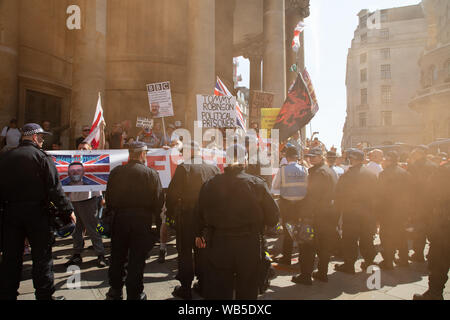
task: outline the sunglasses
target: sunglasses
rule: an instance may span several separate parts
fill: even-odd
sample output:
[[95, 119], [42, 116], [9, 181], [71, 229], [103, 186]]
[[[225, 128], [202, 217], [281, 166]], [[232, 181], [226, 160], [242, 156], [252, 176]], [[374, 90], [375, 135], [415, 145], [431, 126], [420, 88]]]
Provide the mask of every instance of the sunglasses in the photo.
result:
[[89, 132], [91, 130], [89, 129], [83, 129], [83, 132]]

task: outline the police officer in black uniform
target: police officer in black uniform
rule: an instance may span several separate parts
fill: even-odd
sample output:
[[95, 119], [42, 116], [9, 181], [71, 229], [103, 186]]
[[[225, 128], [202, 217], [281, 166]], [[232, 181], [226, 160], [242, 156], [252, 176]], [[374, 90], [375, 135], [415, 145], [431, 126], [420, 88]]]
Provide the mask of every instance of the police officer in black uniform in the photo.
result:
[[355, 263], [358, 257], [358, 246], [365, 261], [360, 266], [364, 271], [372, 264], [376, 255], [376, 251], [374, 245], [374, 236], [376, 232], [376, 224], [374, 208], [376, 198], [377, 176], [362, 164], [365, 156], [363, 152], [357, 149], [352, 149], [347, 152], [351, 165], [348, 171], [342, 175], [337, 184], [336, 188], [335, 201], [336, 207], [343, 216], [343, 242], [344, 264], [335, 265], [335, 270], [351, 274], [355, 274]]
[[[258, 291], [258, 268], [261, 261], [261, 250], [260, 235], [265, 226], [273, 227], [279, 222], [279, 210], [277, 204], [272, 198], [265, 182], [260, 178], [245, 173], [244, 147], [236, 145], [227, 150], [227, 159], [236, 159], [225, 169], [225, 173], [214, 177], [206, 182], [201, 189], [199, 200], [199, 211], [200, 223], [206, 230], [206, 236], [195, 239], [198, 247], [206, 247], [206, 265], [205, 298], [214, 300], [223, 299], [233, 299], [233, 290], [237, 300], [257, 299]], [[233, 155], [237, 152], [240, 162]]]
[[163, 192], [158, 172], [146, 166], [147, 145], [141, 142], [136, 142], [129, 145], [129, 163], [115, 168], [111, 171], [108, 182], [105, 197], [108, 212], [113, 215], [111, 241], [112, 247], [109, 274], [110, 289], [107, 295], [107, 300], [123, 300], [122, 290], [126, 281], [127, 300], [146, 300], [146, 295], [143, 291], [143, 276], [147, 254], [151, 249], [157, 237], [151, 230], [153, 212], [161, 212], [163, 205]]
[[443, 300], [443, 292], [448, 278], [448, 274], [450, 266], [450, 175], [450, 161], [439, 167], [431, 178], [432, 184], [430, 192], [432, 202], [432, 206], [430, 212], [430, 231], [429, 233], [430, 247], [428, 255], [428, 267], [430, 272], [429, 277], [429, 289], [423, 294], [415, 294], [413, 300]]
[[[191, 285], [194, 278], [194, 266], [198, 281], [198, 289], [201, 294], [202, 284], [201, 269], [199, 253], [195, 245], [195, 239], [197, 232], [198, 226], [195, 225], [195, 211], [201, 187], [210, 178], [220, 173], [220, 171], [216, 166], [204, 163], [202, 160], [200, 146], [195, 142], [191, 142], [190, 159], [189, 163], [183, 163], [178, 166], [168, 188], [166, 201], [167, 217], [174, 219], [176, 228], [176, 240], [178, 255], [178, 272], [176, 279], [180, 281], [181, 285], [176, 287], [172, 294], [176, 297], [189, 300], [192, 298], [191, 293]], [[192, 254], [194, 248], [195, 258], [193, 262]]]
[[[386, 154], [384, 165], [384, 170], [380, 172], [378, 181], [377, 214], [378, 220], [380, 224], [380, 238], [383, 249], [382, 253], [383, 261], [379, 263], [380, 269], [390, 270], [394, 267], [393, 263], [402, 266], [409, 266], [407, 230], [411, 209], [411, 194], [410, 190], [411, 182], [411, 177], [409, 173], [398, 165], [399, 156], [396, 151], [391, 151]], [[399, 259], [395, 260], [395, 253], [398, 248], [399, 252]]]
[[30, 243], [33, 265], [32, 274], [36, 300], [62, 300], [64, 297], [52, 297], [55, 291], [53, 270], [52, 247], [54, 238], [51, 226], [51, 218], [49, 214], [50, 201], [56, 206], [60, 214], [75, 223], [72, 205], [63, 192], [57, 170], [51, 157], [42, 150], [44, 139], [49, 133], [45, 132], [38, 124], [24, 124], [22, 140], [18, 148], [3, 154], [0, 159], [0, 171], [2, 175], [0, 182], [0, 201], [3, 207], [2, 228], [3, 258], [0, 269], [0, 300], [16, 300], [20, 283], [23, 260], [24, 241], [26, 237]]
[[[308, 180], [306, 196], [303, 201], [302, 219], [311, 221], [315, 232], [315, 240], [313, 244], [305, 244], [300, 246], [300, 254], [301, 274], [291, 280], [294, 282], [308, 285], [312, 285], [311, 275], [316, 279], [323, 282], [328, 282], [327, 273], [335, 236], [336, 229], [338, 222], [338, 218], [333, 206], [334, 194], [337, 181], [337, 174], [325, 163], [325, 159], [321, 148], [314, 148], [305, 156], [310, 158], [310, 162], [313, 166], [308, 171]], [[316, 252], [319, 258], [318, 267], [318, 272], [312, 273], [314, 266]]]
[[430, 179], [436, 172], [439, 167], [425, 156], [429, 147], [421, 145], [414, 149], [409, 156], [410, 162], [408, 166], [408, 172], [410, 172], [412, 179], [412, 188], [411, 201], [414, 202], [413, 210], [413, 217], [412, 222], [414, 230], [413, 235], [413, 247], [414, 253], [410, 259], [415, 262], [424, 262], [424, 251], [427, 237], [429, 236], [430, 220], [430, 211], [433, 205], [430, 190]]

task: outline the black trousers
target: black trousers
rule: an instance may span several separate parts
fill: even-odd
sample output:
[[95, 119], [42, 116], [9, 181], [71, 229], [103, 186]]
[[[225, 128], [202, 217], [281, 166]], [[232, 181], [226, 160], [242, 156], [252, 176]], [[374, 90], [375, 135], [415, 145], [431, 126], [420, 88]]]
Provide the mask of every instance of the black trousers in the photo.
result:
[[111, 258], [109, 272], [109, 282], [111, 287], [116, 290], [121, 291], [125, 283], [126, 286], [127, 296], [127, 300], [138, 300], [144, 288], [143, 281], [143, 276], [147, 254], [154, 244], [156, 235], [151, 232], [151, 220], [143, 217], [138, 214], [130, 212], [124, 213], [116, 213], [113, 222], [111, 240]]
[[409, 256], [407, 233], [405, 229], [397, 224], [393, 221], [389, 221], [380, 223], [380, 235], [381, 245], [383, 249], [382, 254], [383, 260], [389, 263], [393, 262], [395, 258], [395, 253], [398, 249], [399, 253], [399, 258], [404, 261], [408, 261]]
[[232, 300], [234, 291], [236, 300], [256, 300], [258, 295], [258, 267], [261, 262], [261, 250], [259, 234], [225, 235], [214, 234], [209, 240], [207, 244], [205, 262], [206, 260], [204, 291], [206, 300]]
[[[429, 276], [429, 291], [437, 296], [442, 295], [448, 278], [448, 274], [450, 266], [450, 245], [448, 239], [439, 238], [431, 240], [429, 252], [428, 257], [428, 261], [430, 273]], [[441, 235], [441, 237], [448, 237], [448, 233], [444, 235]]]
[[315, 239], [313, 242], [309, 243], [300, 244], [300, 270], [302, 275], [307, 276], [311, 276], [314, 269], [315, 258], [317, 254], [318, 260], [318, 272], [326, 275], [328, 272], [328, 267], [334, 244], [335, 235], [331, 227], [327, 226], [323, 227], [319, 226], [314, 228], [315, 232]]
[[419, 257], [423, 257], [424, 255], [424, 250], [426, 245], [427, 235], [427, 231], [426, 227], [422, 224], [417, 224], [414, 226], [413, 239], [413, 249], [415, 254]]
[[52, 252], [53, 234], [49, 225], [49, 219], [47, 214], [40, 207], [36, 207], [23, 205], [16, 206], [7, 208], [3, 222], [3, 256], [0, 268], [0, 300], [13, 300], [17, 299], [17, 293], [20, 285], [23, 263], [24, 242], [27, 237], [31, 247], [32, 263], [32, 275], [35, 294], [37, 300], [45, 300], [50, 298], [55, 291], [54, 284], [53, 263]]
[[292, 256], [293, 246], [293, 240], [288, 232], [286, 227], [286, 223], [297, 224], [300, 216], [301, 205], [301, 201], [292, 201], [281, 198], [278, 202], [279, 205], [283, 228], [283, 234], [282, 255], [290, 260]]
[[358, 220], [353, 220], [343, 222], [343, 247], [344, 261], [346, 264], [353, 265], [358, 258], [358, 248], [366, 263], [372, 263], [376, 255], [376, 252], [374, 244], [375, 224], [370, 221], [366, 221], [363, 219]]
[[195, 248], [195, 233], [193, 225], [193, 220], [188, 217], [184, 217], [181, 222], [179, 219], [176, 223], [176, 244], [178, 255], [178, 271], [176, 279], [180, 281], [181, 285], [185, 287], [190, 288], [194, 279], [194, 276], [197, 276], [200, 285], [203, 285], [202, 281], [203, 267], [202, 259], [204, 250]]

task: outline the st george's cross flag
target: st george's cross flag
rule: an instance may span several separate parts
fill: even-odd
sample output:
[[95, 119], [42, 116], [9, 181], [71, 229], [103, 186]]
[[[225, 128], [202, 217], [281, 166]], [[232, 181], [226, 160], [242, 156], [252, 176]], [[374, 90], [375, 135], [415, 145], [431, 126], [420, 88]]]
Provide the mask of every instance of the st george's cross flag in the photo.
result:
[[94, 150], [98, 149], [100, 141], [101, 126], [102, 122], [106, 125], [106, 123], [104, 119], [104, 113], [103, 113], [101, 97], [100, 92], [99, 94], [98, 101], [94, 118], [89, 135], [84, 141], [85, 142], [91, 145]]

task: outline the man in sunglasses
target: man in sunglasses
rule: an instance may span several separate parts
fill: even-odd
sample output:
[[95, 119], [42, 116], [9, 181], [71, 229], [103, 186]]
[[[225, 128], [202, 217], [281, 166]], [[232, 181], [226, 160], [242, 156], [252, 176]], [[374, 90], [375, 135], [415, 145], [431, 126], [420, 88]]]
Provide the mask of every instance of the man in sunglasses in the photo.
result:
[[76, 139], [76, 141], [75, 145], [76, 149], [79, 149], [80, 144], [88, 137], [90, 133], [90, 129], [92, 129], [88, 126], [83, 126], [82, 131], [82, 136]]

